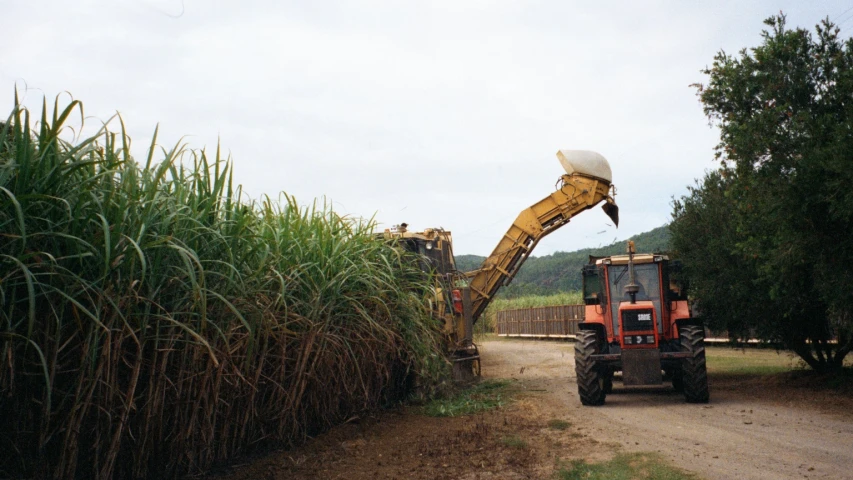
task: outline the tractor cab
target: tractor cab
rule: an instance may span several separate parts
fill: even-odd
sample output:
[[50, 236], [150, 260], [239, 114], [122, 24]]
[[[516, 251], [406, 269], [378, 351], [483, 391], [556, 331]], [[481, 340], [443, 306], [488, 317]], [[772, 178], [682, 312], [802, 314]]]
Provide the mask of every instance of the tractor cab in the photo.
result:
[[587, 306], [593, 306], [604, 322], [610, 340], [616, 341], [624, 348], [656, 348], [661, 339], [671, 335], [673, 311], [687, 306], [686, 286], [681, 284], [676, 275], [681, 269], [681, 263], [662, 254], [630, 254], [591, 259], [591, 264], [584, 267], [582, 272], [584, 301]]
[[607, 287], [609, 291], [608, 319], [611, 323], [613, 331], [620, 338], [623, 348], [652, 348], [657, 347], [659, 335], [663, 334], [663, 316], [662, 307], [663, 301], [662, 278], [662, 257], [658, 255], [658, 262], [654, 261], [654, 255], [642, 255], [634, 258], [632, 262], [624, 256], [611, 258], [604, 266], [606, 270]]

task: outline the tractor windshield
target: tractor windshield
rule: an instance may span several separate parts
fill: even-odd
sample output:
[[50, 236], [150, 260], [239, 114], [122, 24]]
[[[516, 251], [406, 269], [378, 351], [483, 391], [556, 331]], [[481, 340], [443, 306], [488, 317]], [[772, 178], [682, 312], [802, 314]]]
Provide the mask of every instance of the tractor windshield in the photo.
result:
[[[636, 297], [636, 301], [652, 301], [655, 309], [659, 331], [662, 331], [661, 292], [660, 286], [659, 263], [634, 264], [635, 283], [640, 287]], [[613, 331], [618, 332], [619, 303], [630, 302], [630, 296], [625, 293], [625, 286], [630, 283], [630, 274], [628, 270], [628, 265], [610, 265], [608, 269], [608, 273], [610, 292], [610, 309], [613, 325]]]

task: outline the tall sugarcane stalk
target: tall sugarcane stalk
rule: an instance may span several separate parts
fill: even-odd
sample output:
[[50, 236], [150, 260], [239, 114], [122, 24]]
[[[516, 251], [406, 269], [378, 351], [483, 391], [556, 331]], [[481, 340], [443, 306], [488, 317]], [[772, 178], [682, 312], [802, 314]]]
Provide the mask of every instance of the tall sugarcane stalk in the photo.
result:
[[114, 118], [90, 137], [68, 140], [85, 119], [80, 101], [44, 106], [36, 123], [15, 96], [15, 107], [0, 131], [0, 411], [8, 421], [0, 422], [0, 477], [85, 478], [161, 478], [196, 473], [267, 445], [288, 445], [359, 413], [405, 397], [411, 379], [426, 385], [439, 381], [447, 369], [423, 301], [428, 284], [402, 253], [373, 238], [374, 222], [339, 216], [324, 202], [302, 207], [290, 196], [249, 201], [233, 180], [231, 160], [179, 145], [159, 147], [156, 130], [144, 165], [133, 159], [122, 119]]

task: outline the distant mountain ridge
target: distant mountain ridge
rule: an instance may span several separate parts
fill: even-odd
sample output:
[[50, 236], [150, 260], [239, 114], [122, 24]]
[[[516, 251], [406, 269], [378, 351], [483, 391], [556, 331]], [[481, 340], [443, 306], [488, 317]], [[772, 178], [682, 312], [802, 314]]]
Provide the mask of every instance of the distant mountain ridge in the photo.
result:
[[[589, 256], [607, 256], [625, 253], [627, 239], [617, 241], [604, 247], [583, 249], [572, 252], [558, 252], [540, 257], [532, 256], [526, 261], [510, 285], [501, 289], [498, 295], [507, 298], [529, 295], [548, 295], [561, 292], [581, 290], [581, 267], [589, 262]], [[638, 253], [665, 252], [670, 249], [670, 236], [668, 224], [628, 238], [634, 242]], [[475, 255], [456, 255], [457, 268], [461, 271], [470, 271], [479, 268], [486, 257]]]

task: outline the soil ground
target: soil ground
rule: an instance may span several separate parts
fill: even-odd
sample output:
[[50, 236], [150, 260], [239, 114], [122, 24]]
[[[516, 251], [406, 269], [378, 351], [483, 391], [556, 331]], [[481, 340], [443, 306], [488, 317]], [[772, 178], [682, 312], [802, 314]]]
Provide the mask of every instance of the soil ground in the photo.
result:
[[[772, 351], [742, 351], [716, 347], [709, 363], [711, 400], [707, 405], [686, 404], [682, 395], [667, 387], [628, 390], [617, 382], [603, 407], [581, 407], [574, 376], [572, 343], [497, 339], [480, 344], [484, 379], [516, 379], [508, 388], [515, 399], [504, 407], [475, 415], [452, 418], [437, 418], [420, 415], [418, 407], [408, 407], [342, 425], [294, 450], [277, 452], [233, 467], [215, 477], [221, 480], [276, 479], [507, 479], [552, 478], [558, 468], [574, 458], [595, 462], [609, 459], [617, 452], [651, 451], [660, 453], [665, 460], [704, 479], [798, 479], [802, 478], [853, 479], [853, 399], [850, 395], [812, 387], [809, 375], [799, 379], [792, 375], [714, 374], [713, 357], [779, 355]], [[566, 429], [551, 428], [558, 423]]]

